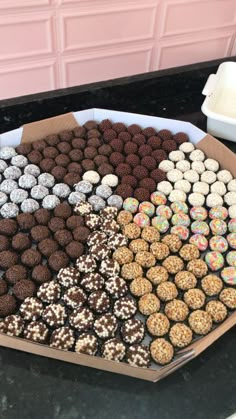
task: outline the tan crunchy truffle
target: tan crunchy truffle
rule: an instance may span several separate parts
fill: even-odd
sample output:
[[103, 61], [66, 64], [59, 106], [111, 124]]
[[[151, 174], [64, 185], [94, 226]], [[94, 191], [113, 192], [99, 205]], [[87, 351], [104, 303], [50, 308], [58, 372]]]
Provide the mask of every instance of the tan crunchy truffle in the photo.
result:
[[170, 340], [173, 345], [174, 346], [178, 348], [183, 348], [187, 346], [191, 343], [192, 339], [192, 331], [189, 327], [184, 324], [180, 323], [178, 323], [173, 326], [172, 326], [170, 330], [169, 335]]
[[169, 249], [169, 248], [166, 244], [158, 242], [154, 242], [156, 243], [152, 243], [150, 247], [150, 250], [153, 254], [157, 260], [162, 260], [168, 257], [170, 252]]
[[120, 211], [117, 217], [117, 222], [122, 226], [132, 223], [133, 218], [132, 214], [128, 211], [123, 210], [121, 211]]
[[191, 289], [187, 291], [186, 291], [184, 295], [184, 300], [187, 305], [192, 309], [195, 310], [201, 308], [205, 303], [206, 298], [204, 292], [199, 289]]
[[122, 266], [121, 271], [121, 276], [126, 280], [131, 280], [135, 278], [140, 277], [143, 275], [143, 270], [141, 266], [141, 265], [136, 262], [130, 262], [132, 263], [125, 264]]
[[182, 290], [187, 290], [193, 288], [197, 285], [197, 280], [195, 276], [191, 272], [187, 271], [179, 271], [175, 276], [175, 283], [178, 288]]
[[152, 285], [150, 281], [145, 278], [141, 277], [138, 277], [133, 280], [130, 285], [130, 291], [134, 296], [139, 297], [143, 296], [144, 294], [149, 293], [152, 291]]
[[173, 283], [169, 281], [165, 281], [167, 282], [162, 282], [162, 283], [158, 285], [156, 292], [158, 297], [163, 301], [170, 301], [177, 297], [178, 293], [177, 289], [174, 283]]
[[169, 273], [174, 274], [175, 274], [180, 271], [183, 270], [184, 266], [183, 260], [176, 256], [169, 256], [164, 260], [163, 265], [167, 270]]
[[167, 235], [163, 237], [161, 241], [168, 246], [170, 251], [174, 253], [178, 252], [182, 245], [182, 242], [178, 236], [174, 234], [167, 234]]
[[154, 336], [161, 336], [165, 335], [168, 331], [170, 327], [170, 323], [167, 317], [162, 313], [154, 313], [150, 315], [147, 320], [146, 323], [147, 328], [150, 334]]
[[196, 245], [190, 244], [186, 244], [181, 248], [179, 253], [182, 258], [186, 261], [190, 261], [196, 259], [198, 259], [200, 256], [200, 252]]
[[227, 310], [225, 306], [222, 302], [218, 301], [209, 301], [206, 306], [206, 311], [212, 318], [213, 322], [218, 323], [224, 321], [227, 316]]
[[140, 237], [141, 231], [140, 227], [136, 224], [134, 223], [130, 223], [126, 225], [125, 225], [123, 229], [123, 234], [130, 239], [136, 239]]
[[168, 280], [168, 273], [166, 269], [164, 267], [160, 266], [154, 266], [154, 267], [149, 268], [146, 274], [147, 278], [155, 285], [157, 285]]
[[155, 295], [151, 293], [147, 293], [140, 298], [138, 303], [139, 309], [139, 310], [143, 315], [148, 316], [160, 310], [160, 301]]
[[189, 310], [186, 304], [181, 300], [174, 299], [166, 304], [165, 309], [165, 313], [170, 320], [177, 321], [184, 321], [187, 317], [189, 313]]
[[150, 348], [151, 356], [154, 361], [159, 364], [162, 365], [168, 364], [172, 359], [174, 355], [174, 350], [172, 345], [166, 340], [162, 338], [158, 338], [160, 339], [156, 339], [151, 343]]
[[130, 249], [125, 246], [123, 246], [119, 248], [115, 250], [115, 251], [113, 254], [113, 259], [115, 260], [121, 265], [129, 263], [133, 261], [133, 253]]
[[191, 328], [196, 334], [202, 335], [206, 335], [211, 330], [212, 324], [212, 319], [210, 315], [205, 311], [201, 310], [196, 310], [190, 314], [188, 321]]
[[141, 266], [145, 268], [149, 268], [155, 265], [156, 261], [154, 256], [152, 253], [145, 251], [141, 251], [143, 252], [138, 252], [135, 257], [135, 261], [141, 265]]
[[206, 264], [203, 260], [199, 259], [195, 260], [193, 260], [189, 262], [187, 266], [187, 270], [193, 273], [197, 278], [201, 278], [207, 274], [208, 269]]
[[141, 236], [143, 239], [149, 243], [153, 243], [160, 240], [160, 234], [156, 228], [152, 226], [148, 226], [144, 228], [143, 228]]
[[130, 242], [129, 247], [132, 252], [135, 253], [142, 251], [148, 251], [149, 249], [149, 245], [145, 240], [141, 239], [135, 239]]
[[232, 288], [225, 288], [220, 294], [220, 299], [228, 308], [232, 309], [236, 309], [236, 289]]
[[212, 296], [216, 295], [220, 293], [223, 287], [223, 283], [221, 279], [215, 275], [211, 274], [210, 274], [206, 276], [201, 280], [201, 284], [202, 288], [206, 294], [206, 295], [211, 296]]

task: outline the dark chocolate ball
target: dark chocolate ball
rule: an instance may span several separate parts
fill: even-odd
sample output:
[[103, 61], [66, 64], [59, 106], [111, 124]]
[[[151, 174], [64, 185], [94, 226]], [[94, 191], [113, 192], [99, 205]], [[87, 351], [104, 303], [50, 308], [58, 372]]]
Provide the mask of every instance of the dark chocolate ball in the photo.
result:
[[146, 144], [142, 145], [141, 145], [138, 150], [138, 155], [142, 157], [151, 155], [152, 154], [152, 150], [151, 146], [150, 146]]
[[173, 140], [165, 140], [164, 142], [163, 140], [162, 146], [163, 150], [167, 151], [168, 153], [177, 149], [177, 146], [175, 141]]
[[93, 160], [88, 159], [84, 159], [81, 164], [83, 168], [85, 171], [94, 170], [95, 168], [95, 164], [94, 164]]
[[99, 125], [99, 130], [103, 132], [108, 129], [111, 129], [112, 128], [112, 124], [110, 120], [108, 119], [104, 119]]
[[17, 306], [15, 297], [11, 295], [6, 294], [0, 297], [0, 317], [5, 317], [9, 315], [14, 313], [16, 310]]
[[[17, 229], [17, 224], [15, 220], [7, 219], [1, 219], [0, 222], [0, 233], [7, 236], [11, 236], [16, 233]], [[18, 217], [19, 217], [18, 215], [17, 219], [18, 221]]]
[[144, 157], [143, 157], [141, 161], [141, 165], [145, 167], [149, 170], [154, 170], [157, 166], [156, 160], [152, 157], [150, 156], [146, 156]]
[[68, 173], [64, 176], [63, 180], [66, 185], [67, 183], [67, 185], [72, 187], [81, 180], [81, 176], [79, 174], [73, 173]]
[[0, 251], [7, 250], [8, 250], [10, 245], [10, 241], [9, 238], [3, 235], [0, 235]]
[[189, 137], [186, 133], [180, 132], [176, 133], [173, 137], [173, 141], [174, 139], [178, 145], [183, 144], [181, 143], [187, 142], [189, 141]]
[[32, 267], [38, 265], [41, 261], [41, 255], [37, 250], [33, 249], [26, 249], [21, 256], [21, 262], [27, 266]]
[[119, 165], [119, 164], [124, 162], [125, 160], [125, 156], [119, 152], [113, 152], [110, 156], [109, 160], [111, 164], [115, 167]]
[[33, 215], [28, 213], [22, 213], [17, 216], [17, 222], [21, 230], [28, 230], [30, 229], [36, 224], [35, 219]]
[[6, 281], [2, 279], [0, 279], [0, 296], [1, 296], [7, 293], [8, 289], [8, 287]]
[[84, 251], [84, 247], [82, 243], [72, 240], [66, 247], [66, 249], [65, 249], [67, 254], [70, 258], [75, 259], [82, 255], [83, 255]]
[[145, 136], [143, 134], [139, 133], [140, 134], [135, 134], [132, 139], [132, 141], [138, 145], [139, 146], [145, 144], [146, 140]]
[[22, 265], [14, 265], [8, 269], [5, 273], [5, 278], [9, 284], [14, 284], [20, 280], [25, 279], [26, 279], [27, 275], [27, 271], [25, 267]]
[[42, 154], [38, 151], [34, 150], [30, 152], [27, 156], [28, 159], [30, 163], [37, 165], [38, 165], [43, 158]]
[[45, 282], [48, 282], [52, 277], [51, 271], [49, 269], [46, 265], [38, 265], [34, 267], [32, 271], [32, 278], [37, 284], [41, 284]]
[[125, 163], [120, 163], [116, 168], [115, 172], [117, 175], [118, 176], [122, 177], [122, 176], [131, 174], [132, 170], [129, 164]]
[[0, 253], [0, 268], [5, 269], [7, 269], [16, 264], [17, 264], [18, 258], [18, 257], [17, 253], [9, 250], [5, 250], [1, 252]]
[[148, 138], [152, 136], [155, 136], [156, 132], [156, 130], [152, 127], [148, 127], [146, 128], [142, 131], [143, 135]]
[[150, 177], [156, 181], [157, 183], [162, 181], [166, 179], [166, 175], [164, 171], [162, 170], [157, 168], [152, 171], [151, 170]]
[[67, 169], [66, 169], [63, 167], [59, 166], [55, 166], [52, 170], [51, 173], [55, 178], [58, 182], [59, 181], [63, 180], [64, 177], [67, 173]]
[[69, 153], [68, 155], [71, 160], [71, 161], [76, 162], [78, 162], [82, 160], [84, 156], [82, 151], [79, 149], [72, 149]]
[[171, 131], [170, 131], [166, 129], [161, 129], [163, 130], [158, 131], [157, 136], [158, 134], [158, 138], [159, 136], [163, 141], [172, 139], [172, 135]]
[[150, 191], [150, 192], [154, 192], [156, 189], [156, 183], [153, 179], [146, 177], [148, 178], [145, 178], [141, 180], [140, 180], [139, 184], [139, 188], [144, 188]]
[[136, 188], [137, 184], [137, 180], [135, 176], [131, 175], [126, 175], [122, 177], [121, 182], [123, 184], [129, 184], [132, 188]]
[[134, 154], [131, 154], [127, 156], [125, 162], [133, 168], [138, 165], [140, 164], [140, 160], [139, 156], [138, 156]]
[[94, 164], [95, 162], [96, 166], [99, 166], [105, 163], [109, 163], [107, 162], [109, 161], [107, 156], [101, 155], [97, 155], [94, 159]]
[[147, 201], [149, 200], [149, 196], [150, 194], [148, 190], [144, 188], [139, 188], [135, 189], [133, 196], [140, 202]]
[[131, 185], [127, 184], [121, 184], [117, 187], [116, 191], [116, 194], [121, 196], [124, 200], [125, 199], [132, 196], [133, 194], [133, 187], [132, 189]]
[[99, 130], [95, 129], [92, 129], [88, 131], [87, 134], [87, 138], [90, 139], [96, 137], [101, 137], [101, 134]]
[[127, 131], [132, 135], [134, 135], [140, 133], [141, 133], [142, 130], [140, 126], [136, 124], [132, 124], [127, 127]]
[[159, 149], [161, 150], [155, 150], [150, 154], [152, 154], [152, 158], [153, 156], [158, 164], [159, 163], [163, 160], [167, 159], [167, 154], [165, 150]]
[[54, 160], [51, 158], [45, 158], [40, 161], [39, 165], [42, 170], [43, 171], [48, 173], [52, 172], [51, 171], [55, 166], [56, 165]]
[[60, 132], [59, 135], [61, 141], [65, 141], [67, 142], [72, 140], [73, 138], [73, 134], [71, 130], [64, 130]]
[[136, 166], [133, 170], [133, 174], [138, 180], [139, 178], [139, 180], [144, 178], [148, 176], [148, 172], [147, 168], [141, 165]]
[[131, 141], [130, 141], [126, 143], [124, 147], [124, 151], [126, 155], [131, 154], [136, 154], [138, 150], [138, 146], [135, 142]]
[[32, 144], [30, 143], [23, 143], [19, 144], [16, 148], [16, 152], [19, 154], [25, 155], [29, 154], [32, 150]]
[[112, 140], [117, 137], [117, 135], [116, 131], [115, 131], [112, 129], [107, 129], [103, 132], [103, 136], [104, 142], [108, 143]]
[[15, 284], [13, 288], [13, 293], [17, 299], [23, 301], [28, 297], [33, 297], [36, 291], [36, 287], [34, 283], [30, 280], [24, 279], [22, 279]]
[[69, 263], [69, 259], [66, 253], [62, 251], [58, 250], [60, 251], [55, 251], [49, 258], [49, 262], [48, 260], [49, 265], [54, 271], [58, 272], [60, 269], [65, 268], [67, 267]]
[[108, 174], [112, 174], [114, 173], [114, 169], [113, 166], [107, 163], [104, 163], [98, 167], [98, 173], [102, 176], [104, 176]]
[[72, 146], [74, 149], [78, 149], [83, 150], [86, 146], [87, 143], [85, 139], [81, 138], [74, 138], [72, 141]]
[[51, 218], [48, 224], [49, 229], [53, 232], [55, 232], [61, 229], [64, 229], [65, 227], [65, 222], [62, 218], [56, 217], [52, 217], [54, 218]]
[[85, 243], [86, 242], [88, 237], [90, 233], [90, 231], [87, 227], [83, 226], [79, 226], [81, 227], [78, 227], [73, 230], [73, 234], [74, 240], [79, 241], [83, 243]]
[[81, 138], [79, 137], [84, 138], [86, 134], [86, 129], [84, 127], [78, 126], [79, 127], [75, 127], [73, 130], [73, 132], [74, 136], [79, 138]]
[[30, 247], [31, 247], [31, 241], [28, 234], [19, 232], [21, 233], [16, 234], [12, 239], [12, 245], [13, 249], [21, 251], [22, 250], [24, 250]]
[[73, 239], [71, 232], [65, 229], [57, 231], [54, 235], [55, 240], [59, 243], [60, 246], [64, 247], [68, 245]]
[[52, 134], [46, 137], [46, 141], [49, 146], [53, 146], [57, 145], [60, 141], [59, 136], [56, 134]]
[[109, 156], [111, 155], [112, 151], [113, 151], [111, 146], [108, 144], [104, 144], [98, 148], [98, 152], [100, 155]]
[[97, 154], [97, 149], [94, 147], [93, 147], [89, 146], [91, 147], [86, 147], [84, 150], [84, 157], [88, 159], [93, 159]]
[[58, 244], [55, 240], [51, 239], [43, 239], [38, 245], [38, 249], [42, 254], [43, 256], [47, 257], [51, 255], [51, 254], [57, 250], [58, 250]]
[[37, 224], [46, 225], [47, 225], [51, 217], [50, 212], [49, 210], [43, 208], [39, 208], [34, 214], [35, 219], [37, 223]]
[[82, 167], [79, 163], [73, 162], [74, 163], [70, 163], [67, 168], [68, 170], [68, 172], [72, 173], [76, 173], [80, 175], [81, 175], [83, 171]]
[[63, 167], [67, 167], [69, 164], [71, 160], [70, 159], [67, 155], [63, 154], [58, 154], [56, 158], [55, 157], [55, 161], [56, 165]]
[[41, 139], [42, 140], [38, 140], [32, 143], [32, 145], [33, 149], [39, 151], [43, 151], [43, 149], [47, 147], [47, 144], [45, 140]]
[[56, 208], [54, 210], [54, 216], [56, 217], [60, 217], [66, 220], [67, 219], [71, 216], [72, 212], [72, 208], [71, 207], [68, 203], [64, 202], [56, 206]]
[[121, 152], [123, 151], [124, 144], [123, 144], [122, 140], [121, 140], [117, 138], [115, 139], [113, 139], [109, 144], [112, 148], [114, 151]]
[[96, 149], [100, 147], [102, 144], [101, 140], [99, 138], [95, 137], [94, 137], [90, 139], [89, 139], [87, 143], [88, 148], [89, 147], [96, 148]]
[[73, 215], [67, 219], [66, 224], [67, 228], [70, 228], [68, 229], [73, 230], [78, 227], [83, 226], [84, 226], [84, 217], [79, 215]]
[[84, 126], [86, 129], [87, 130], [97, 129], [97, 125], [96, 121], [92, 120], [87, 121], [84, 125]]
[[157, 136], [152, 136], [148, 138], [147, 144], [152, 147], [153, 150], [161, 148], [161, 139]]
[[115, 122], [112, 126], [112, 129], [118, 133], [122, 132], [126, 132], [127, 129], [124, 123], [118, 122], [116, 124]]
[[127, 132], [122, 132], [118, 134], [118, 138], [124, 143], [125, 143], [131, 140], [132, 137], [130, 133], [126, 131]]
[[38, 243], [39, 242], [49, 237], [50, 235], [50, 231], [48, 227], [44, 225], [35, 225], [31, 230], [31, 236], [34, 241]]
[[58, 144], [57, 145], [57, 149], [58, 149], [60, 153], [64, 154], [68, 154], [71, 150], [71, 145], [67, 142], [64, 141], [63, 143], [63, 141]]

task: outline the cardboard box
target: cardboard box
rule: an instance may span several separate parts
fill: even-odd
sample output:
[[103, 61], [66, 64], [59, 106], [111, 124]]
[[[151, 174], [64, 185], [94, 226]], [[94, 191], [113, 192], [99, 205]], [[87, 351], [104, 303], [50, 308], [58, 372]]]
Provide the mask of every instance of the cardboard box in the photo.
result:
[[[90, 109], [82, 111], [75, 112], [40, 121], [25, 125], [15, 130], [0, 135], [0, 147], [7, 146], [16, 146], [22, 142], [33, 142], [50, 134], [57, 133], [65, 129], [72, 129], [77, 125], [82, 125], [89, 120], [95, 120], [99, 122], [106, 118], [110, 119], [114, 122], [122, 122], [128, 125], [134, 123], [136, 123], [143, 127], [151, 126], [159, 130], [166, 128], [170, 129], [173, 133], [182, 131], [188, 134], [192, 143], [209, 157], [218, 160], [222, 168], [229, 169], [236, 179], [236, 159], [235, 154], [217, 140], [191, 124], [180, 121], [143, 115], [133, 114], [100, 109]], [[162, 367], [153, 364], [149, 369], [133, 367], [125, 363], [120, 363], [103, 359], [99, 357], [95, 357], [54, 349], [47, 346], [35, 343], [22, 339], [0, 334], [0, 345], [22, 351], [63, 361], [130, 376], [154, 382], [156, 382], [165, 377], [185, 364], [197, 356], [202, 352], [216, 340], [236, 324], [236, 310], [221, 324], [205, 337], [199, 338], [188, 347], [179, 352], [171, 363]]]

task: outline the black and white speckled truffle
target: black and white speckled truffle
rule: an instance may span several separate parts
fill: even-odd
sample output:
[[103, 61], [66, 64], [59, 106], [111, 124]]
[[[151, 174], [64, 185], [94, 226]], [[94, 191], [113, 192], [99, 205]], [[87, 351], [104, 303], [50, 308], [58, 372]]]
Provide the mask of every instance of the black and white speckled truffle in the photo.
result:
[[102, 339], [106, 339], [114, 337], [116, 331], [118, 327], [118, 322], [115, 316], [109, 313], [106, 313], [95, 320], [94, 325], [94, 330], [97, 336]]
[[92, 256], [88, 255], [81, 255], [76, 261], [76, 266], [79, 271], [87, 273], [95, 271], [96, 267], [96, 262], [94, 258]]
[[96, 313], [101, 314], [99, 313], [104, 313], [108, 311], [110, 307], [110, 301], [109, 297], [106, 292], [102, 291], [103, 290], [99, 290], [91, 293], [88, 298], [88, 304], [91, 309]]
[[123, 360], [125, 356], [126, 351], [126, 347], [125, 346], [119, 339], [114, 338], [105, 342], [103, 346], [101, 351], [102, 357], [106, 358], [106, 359], [115, 361], [119, 362]]
[[102, 260], [100, 268], [100, 273], [107, 277], [115, 276], [119, 274], [120, 270], [120, 266], [117, 261], [107, 258], [107, 259]]
[[61, 327], [53, 331], [50, 340], [50, 347], [63, 350], [69, 350], [73, 347], [75, 339], [73, 330], [72, 330], [68, 327]]
[[39, 319], [41, 315], [43, 310], [43, 306], [42, 302], [38, 299], [33, 297], [27, 297], [21, 305], [19, 310], [21, 314], [24, 319], [30, 321]]
[[108, 278], [105, 283], [105, 288], [112, 298], [116, 298], [114, 299], [120, 298], [126, 295], [128, 291], [128, 288], [125, 280], [122, 278], [118, 276], [115, 276]]
[[79, 281], [80, 275], [79, 271], [75, 268], [71, 267], [66, 267], [68, 268], [62, 268], [59, 272], [57, 276], [57, 280], [63, 287], [68, 288], [78, 285]]
[[133, 298], [125, 296], [119, 299], [115, 302], [113, 311], [115, 316], [119, 319], [123, 320], [127, 320], [134, 316], [136, 314], [137, 308], [136, 302]]
[[103, 277], [98, 273], [88, 273], [83, 276], [81, 282], [80, 280], [80, 285], [88, 292], [93, 292], [99, 290], [101, 290], [103, 287], [105, 282]]
[[46, 303], [54, 303], [60, 299], [61, 292], [61, 288], [59, 284], [55, 281], [51, 281], [49, 282], [43, 283], [39, 288], [37, 292], [37, 297]]
[[92, 356], [96, 355], [96, 354], [98, 350], [98, 342], [96, 337], [92, 335], [87, 333], [84, 333], [80, 335], [76, 342], [75, 349], [76, 352]]
[[59, 327], [64, 325], [67, 316], [66, 312], [65, 307], [60, 304], [49, 304], [45, 309], [42, 314], [43, 319], [49, 326], [54, 327]]
[[92, 213], [90, 214], [85, 215], [85, 224], [89, 229], [93, 230], [98, 229], [101, 223], [101, 217], [99, 215]]
[[85, 293], [81, 288], [77, 286], [72, 286], [74, 287], [71, 287], [64, 293], [63, 298], [65, 304], [70, 308], [78, 308], [82, 306], [85, 302], [87, 298], [86, 294]]
[[94, 316], [92, 312], [92, 311], [87, 308], [83, 307], [73, 310], [73, 311], [69, 318], [69, 321], [70, 325], [80, 332], [84, 332], [87, 331], [93, 327], [94, 320]]
[[89, 214], [91, 213], [93, 209], [92, 205], [88, 202], [79, 202], [79, 203], [75, 205], [74, 210], [75, 213], [80, 215], [84, 215]]
[[102, 243], [100, 244], [98, 243], [90, 247], [90, 253], [93, 258], [99, 261], [103, 260], [109, 256], [110, 252], [110, 250], [108, 246]]
[[22, 333], [24, 325], [24, 322], [22, 318], [18, 315], [8, 315], [4, 320], [0, 322], [0, 332], [3, 333], [8, 334], [6, 335], [18, 337]]
[[107, 244], [110, 249], [115, 250], [120, 247], [125, 246], [127, 246], [128, 241], [126, 237], [122, 234], [120, 233], [119, 233], [111, 235], [108, 239]]
[[150, 357], [150, 352], [148, 347], [144, 345], [142, 345], [137, 344], [129, 347], [127, 351], [126, 358], [127, 362], [132, 366], [139, 367], [147, 368], [149, 367], [151, 362]]
[[47, 326], [41, 321], [33, 321], [26, 326], [24, 330], [24, 337], [29, 340], [31, 340], [38, 343], [45, 343], [46, 340], [49, 332]]
[[106, 243], [107, 239], [107, 237], [104, 232], [98, 231], [93, 231], [88, 237], [87, 242], [88, 246], [93, 246], [99, 243]]
[[121, 332], [124, 342], [128, 344], [135, 344], [139, 343], [143, 340], [145, 331], [144, 326], [141, 320], [135, 319], [130, 319], [126, 321], [125, 321], [123, 325], [122, 324]]

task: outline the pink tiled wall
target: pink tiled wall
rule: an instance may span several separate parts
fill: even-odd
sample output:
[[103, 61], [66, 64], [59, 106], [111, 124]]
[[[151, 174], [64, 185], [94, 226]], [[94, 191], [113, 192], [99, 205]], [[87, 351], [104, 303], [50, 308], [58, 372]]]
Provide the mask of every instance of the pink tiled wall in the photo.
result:
[[236, 0], [83, 0], [0, 0], [0, 99], [113, 78], [228, 56], [236, 54]]

